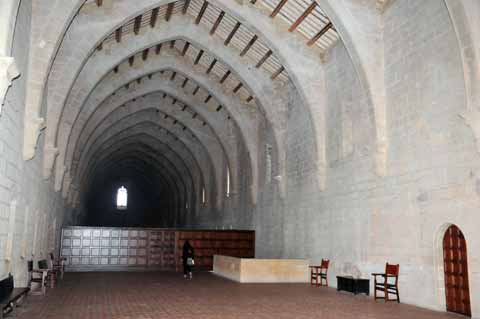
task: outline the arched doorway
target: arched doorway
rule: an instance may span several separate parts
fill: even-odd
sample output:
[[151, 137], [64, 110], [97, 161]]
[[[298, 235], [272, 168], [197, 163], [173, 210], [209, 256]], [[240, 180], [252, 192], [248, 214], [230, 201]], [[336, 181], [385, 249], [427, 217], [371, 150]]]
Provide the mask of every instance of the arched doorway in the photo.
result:
[[444, 270], [445, 280], [445, 285], [446, 305], [447, 311], [458, 313], [469, 316], [471, 315], [469, 288], [468, 274], [467, 255], [466, 241], [464, 236], [460, 229], [455, 225], [451, 225], [446, 231], [444, 235], [443, 242]]

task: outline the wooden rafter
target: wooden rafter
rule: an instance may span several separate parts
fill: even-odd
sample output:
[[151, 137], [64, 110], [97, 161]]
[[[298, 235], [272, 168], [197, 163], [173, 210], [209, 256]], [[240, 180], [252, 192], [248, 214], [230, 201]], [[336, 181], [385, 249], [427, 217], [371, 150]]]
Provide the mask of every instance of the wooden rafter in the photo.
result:
[[310, 46], [312, 45], [319, 39], [329, 30], [333, 27], [333, 25], [331, 21], [330, 21], [314, 36], [307, 42], [307, 45]]
[[197, 85], [195, 89], [192, 93], [192, 95], [196, 95], [198, 92], [200, 88], [198, 85]]
[[177, 40], [171, 40], [170, 43], [170, 49], [174, 49], [176, 41]]
[[260, 68], [273, 53], [272, 50], [268, 50], [268, 51], [256, 65], [255, 67], [258, 68]]
[[212, 96], [211, 97], [210, 93], [204, 101], [204, 103], [208, 103], [210, 100]]
[[200, 50], [195, 59], [194, 64], [195, 65], [197, 65], [202, 57], [204, 53], [204, 50]]
[[161, 52], [162, 44], [162, 43], [158, 44], [157, 44], [155, 48], [155, 52], [157, 55]]
[[138, 35], [141, 25], [142, 19], [142, 15], [137, 16], [134, 20], [134, 31], [135, 35]]
[[279, 76], [284, 70], [284, 66], [281, 66], [280, 68], [271, 75], [271, 79], [273, 80]]
[[223, 76], [220, 81], [221, 84], [223, 84], [227, 78], [228, 78], [231, 73], [231, 72], [229, 69]]
[[182, 9], [182, 13], [185, 14], [186, 14], [187, 11], [190, 3], [192, 1], [188, 0], [185, 0], [184, 5]]
[[149, 52], [149, 48], [147, 48], [143, 50], [142, 55], [142, 60], [143, 60], [145, 61], [148, 57]]
[[103, 0], [95, 0], [95, 2], [97, 5], [99, 7], [103, 5]]
[[313, 1], [310, 5], [296, 21], [290, 26], [289, 31], [291, 32], [295, 30], [304, 20], [316, 7], [317, 5], [316, 1]]
[[154, 8], [151, 13], [150, 24], [150, 25], [152, 28], [155, 27], [158, 17], [159, 12], [159, 8]]
[[204, 1], [200, 10], [196, 18], [195, 23], [196, 24], [198, 25], [200, 22], [208, 6], [208, 1]]
[[230, 33], [227, 38], [224, 42], [224, 45], [227, 46], [230, 42], [235, 34], [238, 30], [241, 25], [240, 21], [239, 23], [238, 21]]
[[252, 38], [242, 51], [241, 50], [240, 56], [244, 56], [257, 40], [258, 38], [257, 34], [256, 36], [255, 34]]
[[171, 81], [175, 80], [175, 78], [177, 74], [177, 72], [173, 71], [171, 75], [170, 80]]
[[174, 7], [175, 2], [172, 2], [168, 4], [166, 12], [165, 19], [168, 22], [170, 20]]
[[289, 0], [281, 0], [277, 5], [271, 14], [270, 17], [273, 18], [279, 13], [282, 8], [287, 2]]
[[134, 62], [135, 58], [134, 54], [133, 56], [129, 57], [128, 61], [130, 66], [132, 66]]
[[206, 72], [206, 74], [209, 74], [212, 70], [217, 62], [217, 59], [213, 59], [212, 63], [211, 63]]
[[217, 18], [217, 19], [212, 27], [212, 29], [210, 31], [210, 35], [213, 35], [217, 29], [221, 22], [225, 14], [224, 10], [223, 12], [222, 10], [221, 12]]
[[183, 82], [181, 87], [184, 88], [185, 88], [186, 84], [188, 83], [189, 79], [186, 77]]
[[190, 43], [186, 41], [181, 54], [183, 56], [185, 56], [186, 52], [187, 54], [188, 48], [189, 50]]
[[122, 39], [122, 26], [120, 26], [117, 30], [116, 28], [115, 34], [115, 38], [117, 43], [120, 43]]
[[243, 83], [240, 82], [233, 90], [233, 93], [237, 93], [240, 89], [241, 88], [243, 87]]

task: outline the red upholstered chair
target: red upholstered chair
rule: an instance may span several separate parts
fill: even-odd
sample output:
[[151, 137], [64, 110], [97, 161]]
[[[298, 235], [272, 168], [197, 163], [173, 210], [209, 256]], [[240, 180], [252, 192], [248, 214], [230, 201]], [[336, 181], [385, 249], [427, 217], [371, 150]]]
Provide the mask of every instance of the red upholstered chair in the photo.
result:
[[[314, 285], [314, 282], [316, 287], [321, 286], [328, 286], [328, 282], [327, 273], [328, 272], [329, 260], [326, 260], [322, 259], [321, 264], [322, 265], [317, 265], [309, 266], [309, 267], [311, 271], [311, 285]], [[325, 284], [323, 284], [323, 281], [325, 281]]]
[[[385, 299], [385, 301], [395, 301], [400, 302], [399, 292], [398, 288], [399, 264], [394, 265], [387, 262], [386, 264], [385, 273], [371, 273], [374, 277], [374, 296], [375, 300], [380, 299]], [[384, 296], [379, 298], [377, 295], [377, 291], [383, 292]], [[390, 294], [394, 295], [397, 297], [393, 299], [388, 298]], [[376, 278], [380, 277], [380, 279]]]

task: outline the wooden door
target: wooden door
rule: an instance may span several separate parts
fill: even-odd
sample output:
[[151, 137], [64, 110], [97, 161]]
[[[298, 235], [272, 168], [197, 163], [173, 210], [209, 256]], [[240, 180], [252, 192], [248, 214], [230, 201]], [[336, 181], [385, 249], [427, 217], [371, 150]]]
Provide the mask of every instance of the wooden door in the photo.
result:
[[447, 230], [444, 236], [443, 243], [444, 265], [445, 282], [446, 302], [447, 311], [458, 313], [469, 316], [471, 315], [469, 289], [467, 255], [466, 241], [464, 235], [456, 225], [451, 225]]

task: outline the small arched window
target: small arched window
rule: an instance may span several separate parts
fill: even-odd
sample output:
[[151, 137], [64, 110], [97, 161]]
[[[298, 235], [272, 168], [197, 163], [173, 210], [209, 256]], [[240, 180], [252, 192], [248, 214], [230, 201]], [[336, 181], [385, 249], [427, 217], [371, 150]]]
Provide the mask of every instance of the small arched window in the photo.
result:
[[231, 187], [230, 182], [231, 184], [230, 177], [230, 170], [227, 164], [226, 171], [226, 197], [230, 197], [230, 185]]
[[128, 193], [126, 188], [122, 186], [117, 190], [116, 204], [118, 210], [126, 210], [127, 208]]

